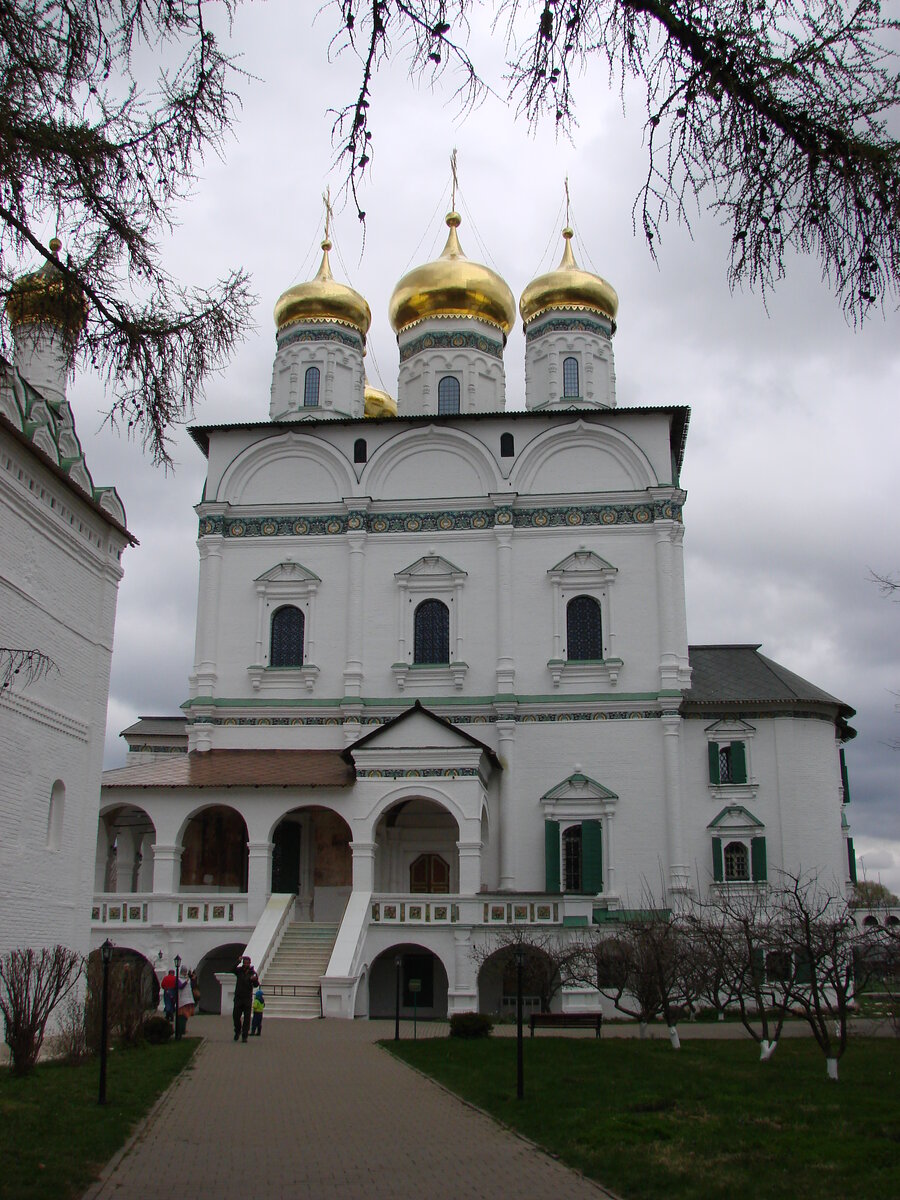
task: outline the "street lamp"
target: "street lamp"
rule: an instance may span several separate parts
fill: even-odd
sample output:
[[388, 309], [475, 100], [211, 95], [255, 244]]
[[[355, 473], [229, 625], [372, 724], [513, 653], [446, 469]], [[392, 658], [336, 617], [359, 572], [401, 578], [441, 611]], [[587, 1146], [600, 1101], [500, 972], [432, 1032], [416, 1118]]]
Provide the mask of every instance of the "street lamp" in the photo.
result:
[[402, 956], [398, 954], [395, 957], [395, 1026], [394, 1041], [400, 1040], [400, 1007], [401, 985], [401, 978]]
[[102, 968], [100, 1055], [100, 1071], [98, 1103], [103, 1106], [106, 1102], [107, 1045], [108, 1039], [108, 998], [109, 968], [112, 956], [113, 946], [108, 937], [100, 949]]
[[523, 1026], [523, 968], [525, 956], [525, 947], [520, 943], [515, 946], [516, 974], [517, 1033], [517, 1099], [521, 1100], [524, 1096]]
[[175, 1040], [178, 1041], [181, 1035], [178, 1011], [179, 985], [179, 977], [181, 962], [181, 956], [177, 954], [174, 957], [174, 972], [175, 978], [174, 991], [175, 1029]]

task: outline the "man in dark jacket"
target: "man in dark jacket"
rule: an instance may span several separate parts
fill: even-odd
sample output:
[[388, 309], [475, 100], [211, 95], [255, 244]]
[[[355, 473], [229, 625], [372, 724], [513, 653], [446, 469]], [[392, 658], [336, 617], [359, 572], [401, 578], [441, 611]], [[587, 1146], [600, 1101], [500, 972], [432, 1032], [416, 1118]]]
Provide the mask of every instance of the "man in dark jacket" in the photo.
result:
[[252, 999], [254, 990], [259, 984], [258, 977], [249, 957], [244, 955], [239, 964], [231, 971], [236, 977], [233, 1012], [234, 1036], [236, 1042], [240, 1036], [243, 1042], [247, 1043], [251, 1020]]

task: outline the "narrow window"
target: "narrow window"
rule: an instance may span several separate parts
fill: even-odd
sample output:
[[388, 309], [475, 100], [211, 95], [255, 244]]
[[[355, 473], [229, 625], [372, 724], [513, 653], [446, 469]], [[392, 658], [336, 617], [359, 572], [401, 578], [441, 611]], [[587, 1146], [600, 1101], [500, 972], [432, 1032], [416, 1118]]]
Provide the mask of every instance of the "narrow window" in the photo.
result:
[[320, 371], [317, 366], [312, 366], [306, 369], [304, 384], [304, 407], [317, 407], [319, 403]]
[[580, 825], [568, 827], [563, 833], [562, 839], [563, 859], [563, 890], [567, 892], [580, 892], [582, 888], [582, 829]]
[[297, 607], [286, 605], [276, 610], [272, 617], [271, 628], [270, 660], [269, 665], [273, 667], [286, 667], [303, 666], [304, 615]]
[[47, 847], [52, 850], [59, 851], [62, 845], [62, 839], [66, 790], [63, 781], [58, 779], [54, 783], [51, 790], [46, 840]]
[[602, 659], [601, 611], [599, 602], [592, 596], [580, 595], [569, 601], [566, 612], [567, 632], [567, 657], [569, 661], [597, 661]]
[[358, 464], [367, 462], [367, 445], [365, 439], [360, 438], [355, 440], [354, 445], [354, 463]]
[[414, 618], [414, 664], [449, 664], [449, 608], [438, 599], [427, 599], [416, 607]]
[[731, 842], [724, 847], [724, 861], [725, 881], [730, 882], [746, 882], [750, 880], [748, 847], [742, 842]]
[[515, 453], [514, 444], [514, 437], [510, 432], [501, 433], [500, 444], [500, 451], [501, 457], [514, 457]]
[[438, 390], [438, 414], [458, 414], [460, 410], [460, 385], [458, 380], [451, 376], [446, 376], [439, 381]]
[[577, 359], [573, 357], [566, 357], [563, 363], [563, 394], [564, 398], [576, 398], [580, 396], [579, 385], [579, 364]]

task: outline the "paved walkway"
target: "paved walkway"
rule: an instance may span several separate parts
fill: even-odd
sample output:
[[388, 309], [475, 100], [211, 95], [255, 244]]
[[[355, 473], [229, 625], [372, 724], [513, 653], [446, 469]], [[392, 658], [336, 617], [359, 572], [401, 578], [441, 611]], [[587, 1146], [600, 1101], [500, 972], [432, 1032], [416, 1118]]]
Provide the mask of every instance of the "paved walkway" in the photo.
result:
[[[266, 1018], [262, 1038], [234, 1044], [228, 1017], [200, 1017], [191, 1022], [191, 1031], [206, 1037], [193, 1064], [163, 1097], [132, 1143], [86, 1194], [83, 1200], [165, 1200], [187, 1196], [213, 1200], [411, 1200], [423, 1194], [433, 1200], [601, 1200], [609, 1194], [403, 1065], [372, 1042], [393, 1035], [391, 1023], [360, 1021], [291, 1021]], [[447, 1032], [444, 1026], [419, 1026], [424, 1036]]]

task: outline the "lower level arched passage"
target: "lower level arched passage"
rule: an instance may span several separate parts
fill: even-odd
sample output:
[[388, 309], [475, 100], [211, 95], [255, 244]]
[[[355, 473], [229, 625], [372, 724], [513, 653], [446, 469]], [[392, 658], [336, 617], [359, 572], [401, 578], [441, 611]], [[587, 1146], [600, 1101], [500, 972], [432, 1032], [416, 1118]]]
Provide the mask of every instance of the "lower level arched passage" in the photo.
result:
[[376, 891], [384, 893], [443, 894], [457, 893], [459, 888], [459, 828], [453, 816], [437, 802], [420, 796], [399, 801], [385, 812], [376, 824]]
[[210, 950], [195, 966], [199, 984], [199, 996], [194, 996], [200, 1012], [217, 1014], [221, 1012], [221, 986], [216, 976], [230, 972], [235, 966], [244, 952], [245, 944], [241, 942], [222, 945]]
[[[478, 1011], [497, 1016], [515, 1016], [517, 1009], [517, 984], [516, 943], [511, 942], [498, 948], [483, 959], [478, 975]], [[523, 1011], [527, 1015], [533, 1012], [550, 1012], [561, 1011], [561, 980], [558, 959], [551, 950], [522, 942], [525, 951], [522, 972]]]
[[399, 989], [399, 1012], [402, 1019], [415, 1017], [425, 1020], [446, 1019], [448, 1011], [448, 979], [446, 970], [440, 958], [428, 949], [412, 942], [391, 947], [380, 954], [371, 965], [368, 976], [369, 1000], [369, 1016], [373, 1019], [395, 1018], [397, 1010]]
[[[149, 959], [137, 950], [117, 945], [112, 948], [109, 970], [109, 1022], [113, 1030], [124, 1021], [131, 1021], [138, 1030], [144, 1018], [152, 1013], [158, 1006], [160, 989], [158, 978]], [[93, 1021], [98, 1020], [103, 968], [99, 950], [92, 950], [87, 958], [87, 1019], [89, 1030]], [[130, 1018], [125, 1010], [132, 1012]]]

